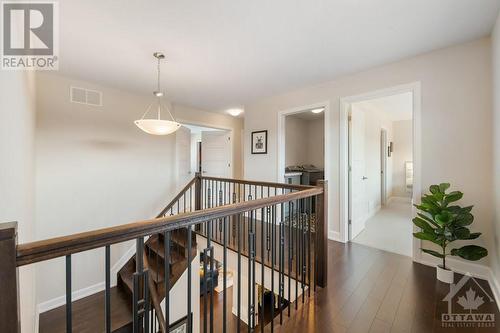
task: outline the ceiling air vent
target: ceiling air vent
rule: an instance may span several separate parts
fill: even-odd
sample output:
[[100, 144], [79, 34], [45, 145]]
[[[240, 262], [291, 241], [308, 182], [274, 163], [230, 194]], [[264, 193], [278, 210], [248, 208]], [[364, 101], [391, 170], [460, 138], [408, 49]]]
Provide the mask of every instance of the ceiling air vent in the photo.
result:
[[70, 99], [72, 103], [76, 103], [94, 106], [102, 106], [102, 92], [94, 90], [85, 89], [85, 88], [70, 86]]

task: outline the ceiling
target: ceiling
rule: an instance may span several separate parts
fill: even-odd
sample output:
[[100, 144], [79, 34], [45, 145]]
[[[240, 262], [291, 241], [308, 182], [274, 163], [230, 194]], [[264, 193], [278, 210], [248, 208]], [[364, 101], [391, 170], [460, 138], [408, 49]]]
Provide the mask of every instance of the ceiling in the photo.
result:
[[224, 0], [199, 1], [189, 0], [125, 0], [121, 1], [99, 0], [67, 0], [59, 2], [60, 20], [60, 74], [141, 93], [149, 93], [154, 89], [156, 64], [152, 56], [153, 51], [163, 51], [166, 55], [162, 80], [168, 98], [177, 103], [218, 111], [245, 104], [258, 99], [306, 86], [331, 80], [339, 76], [428, 51], [488, 35], [492, 29], [499, 7], [498, 0], [277, 0], [270, 1]]
[[200, 126], [187, 124], [182, 124], [182, 125], [190, 130], [192, 134], [199, 134], [204, 131], [223, 131], [220, 129], [212, 128]]
[[324, 112], [318, 113], [314, 113], [309, 110], [305, 111], [293, 114], [288, 116], [289, 117], [305, 120], [309, 121], [312, 120], [323, 120], [324, 118]]
[[387, 115], [389, 119], [393, 121], [410, 120], [412, 119], [413, 101], [413, 97], [411, 92], [383, 97], [354, 103], [353, 105], [369, 112], [371, 110], [377, 110], [383, 112]]

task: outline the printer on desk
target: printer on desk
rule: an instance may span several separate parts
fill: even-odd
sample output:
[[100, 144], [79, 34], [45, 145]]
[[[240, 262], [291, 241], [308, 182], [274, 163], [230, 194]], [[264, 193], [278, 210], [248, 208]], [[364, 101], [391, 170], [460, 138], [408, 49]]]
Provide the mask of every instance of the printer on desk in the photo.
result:
[[301, 173], [300, 178], [300, 184], [305, 185], [316, 185], [318, 180], [324, 179], [324, 172], [323, 168], [319, 168], [313, 165], [297, 165], [293, 166], [289, 166], [285, 168], [285, 175], [293, 173]]

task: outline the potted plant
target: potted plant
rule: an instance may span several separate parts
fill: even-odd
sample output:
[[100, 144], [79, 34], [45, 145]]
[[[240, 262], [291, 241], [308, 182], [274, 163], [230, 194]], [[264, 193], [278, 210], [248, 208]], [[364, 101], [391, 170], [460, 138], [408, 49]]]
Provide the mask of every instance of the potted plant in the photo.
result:
[[467, 260], [476, 261], [488, 255], [488, 251], [484, 248], [476, 245], [466, 245], [459, 248], [453, 248], [448, 253], [447, 248], [449, 244], [457, 240], [470, 240], [478, 238], [482, 233], [476, 232], [471, 232], [467, 227], [473, 223], [474, 218], [471, 212], [473, 206], [462, 207], [458, 205], [450, 205], [462, 198], [463, 193], [458, 191], [446, 192], [451, 186], [447, 183], [442, 183], [438, 185], [431, 185], [429, 189], [430, 194], [425, 194], [421, 199], [421, 204], [415, 206], [419, 211], [412, 222], [422, 230], [413, 234], [416, 238], [434, 243], [441, 248], [440, 252], [428, 249], [421, 249], [426, 253], [442, 259], [442, 264], [437, 266], [437, 277], [440, 281], [448, 283], [453, 283], [454, 272], [446, 267], [446, 257], [450, 255], [460, 257]]

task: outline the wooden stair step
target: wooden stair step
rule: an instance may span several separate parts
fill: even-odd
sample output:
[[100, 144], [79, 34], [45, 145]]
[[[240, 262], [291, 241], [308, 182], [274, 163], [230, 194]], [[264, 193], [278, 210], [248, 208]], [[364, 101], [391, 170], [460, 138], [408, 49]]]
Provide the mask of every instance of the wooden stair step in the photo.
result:
[[[164, 260], [164, 242], [159, 237], [155, 237], [155, 238], [147, 242], [146, 246], [163, 260]], [[184, 255], [180, 253], [175, 248], [171, 248], [170, 253], [170, 264], [174, 264], [174, 263], [185, 259]], [[150, 260], [154, 260], [152, 257]]]

